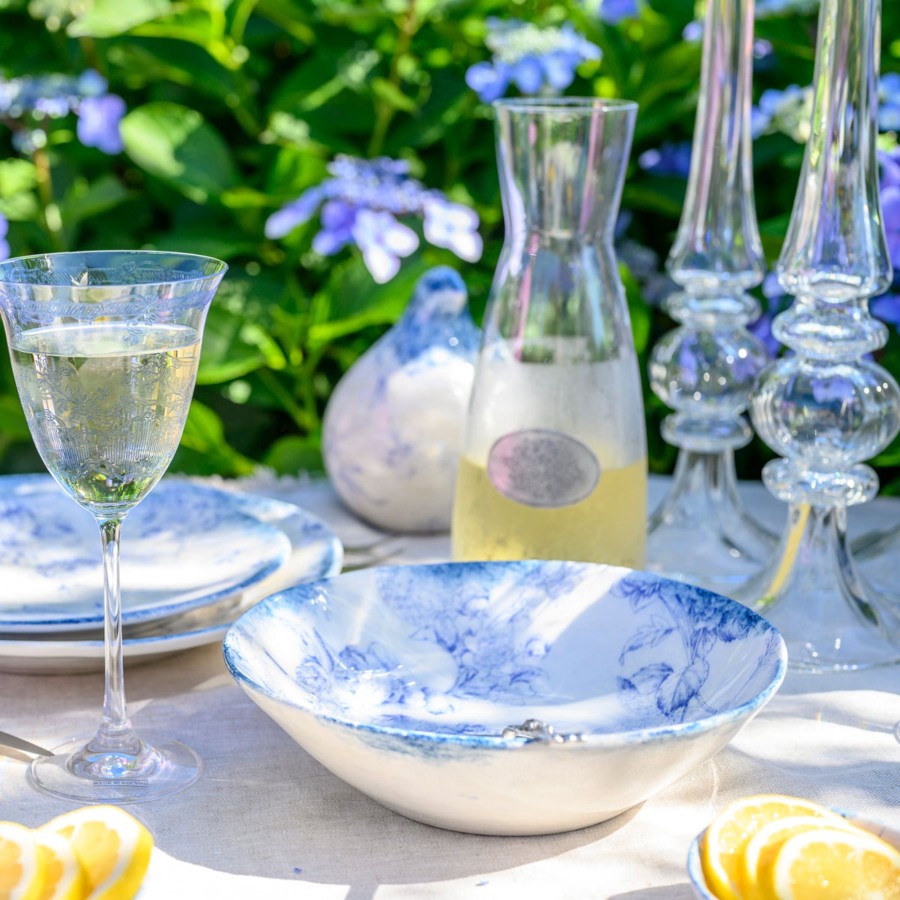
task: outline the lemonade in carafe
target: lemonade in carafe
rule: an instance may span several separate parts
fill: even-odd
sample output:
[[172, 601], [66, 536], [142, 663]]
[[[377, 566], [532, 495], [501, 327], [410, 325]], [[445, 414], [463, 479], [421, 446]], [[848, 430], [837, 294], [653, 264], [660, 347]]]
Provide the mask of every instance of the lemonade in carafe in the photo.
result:
[[604, 562], [635, 567], [643, 566], [646, 523], [646, 436], [639, 371], [625, 300], [612, 247], [612, 234], [637, 107], [627, 101], [565, 100], [550, 101], [503, 101], [496, 104], [498, 147], [507, 235], [485, 319], [483, 343], [477, 366], [457, 480], [452, 526], [454, 559], [554, 558]]

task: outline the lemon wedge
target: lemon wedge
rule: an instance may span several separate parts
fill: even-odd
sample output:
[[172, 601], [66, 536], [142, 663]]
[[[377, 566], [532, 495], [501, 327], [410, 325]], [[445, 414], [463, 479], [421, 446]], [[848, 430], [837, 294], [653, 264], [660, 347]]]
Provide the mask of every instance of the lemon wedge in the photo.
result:
[[743, 857], [748, 843], [765, 824], [781, 818], [803, 816], [838, 818], [836, 814], [815, 803], [799, 798], [770, 794], [741, 798], [728, 806], [715, 818], [706, 830], [700, 844], [701, 864], [708, 886], [720, 900], [742, 900]]
[[0, 896], [6, 900], [36, 900], [40, 897], [44, 876], [36, 840], [32, 830], [20, 824], [12, 822], [0, 822]]
[[149, 865], [153, 844], [153, 837], [142, 823], [125, 811], [115, 806], [101, 805], [80, 808], [61, 815], [49, 821], [38, 831], [58, 834], [69, 841], [86, 879], [87, 891], [83, 896], [92, 900], [131, 900], [137, 893]]
[[44, 873], [42, 889], [38, 896], [39, 900], [80, 900], [87, 895], [88, 888], [86, 876], [69, 840], [57, 833], [44, 830], [36, 830], [34, 834], [37, 844], [38, 856], [41, 861]]
[[877, 837], [858, 829], [841, 829], [824, 827], [795, 834], [781, 843], [770, 862], [760, 866], [759, 881], [763, 897], [781, 900], [900, 900], [900, 852]]

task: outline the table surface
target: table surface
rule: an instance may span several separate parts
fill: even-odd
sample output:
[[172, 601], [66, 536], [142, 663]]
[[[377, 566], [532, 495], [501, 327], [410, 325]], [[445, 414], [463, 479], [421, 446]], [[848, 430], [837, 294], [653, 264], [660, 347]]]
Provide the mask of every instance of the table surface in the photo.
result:
[[[130, 714], [138, 730], [158, 730], [181, 738], [200, 754], [205, 764], [201, 779], [188, 790], [169, 798], [127, 807], [149, 827], [161, 852], [139, 897], [175, 899], [200, 895], [241, 898], [341, 898], [347, 900], [402, 898], [629, 898], [633, 900], [685, 900], [693, 896], [684, 868], [689, 843], [727, 803], [745, 794], [772, 792], [795, 794], [900, 826], [900, 667], [863, 672], [820, 675], [790, 673], [776, 697], [723, 751], [662, 793], [609, 822], [570, 833], [544, 837], [504, 838], [453, 833], [406, 820], [346, 785], [311, 758], [239, 689], [225, 670], [219, 643], [125, 670]], [[102, 675], [0, 675], [1, 728], [49, 747], [95, 728], [102, 700]], [[295, 502], [325, 518], [348, 545], [363, 543], [373, 532], [342, 509], [327, 483], [257, 477], [240, 487]], [[27, 782], [24, 761], [0, 756], [0, 817], [34, 826], [76, 805], [37, 793]], [[900, 523], [900, 501], [881, 499], [851, 512], [851, 525], [858, 530]], [[403, 539], [405, 549], [398, 561], [436, 561], [449, 557], [447, 535]], [[742, 494], [751, 510], [778, 528], [785, 510], [758, 485], [742, 485]], [[651, 480], [651, 501], [659, 500], [666, 482]]]

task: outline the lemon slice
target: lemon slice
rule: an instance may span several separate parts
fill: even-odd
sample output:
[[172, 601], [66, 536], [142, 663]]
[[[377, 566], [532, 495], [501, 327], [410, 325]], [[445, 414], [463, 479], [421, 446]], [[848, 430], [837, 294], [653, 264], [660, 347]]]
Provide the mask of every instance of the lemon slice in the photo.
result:
[[838, 815], [823, 809], [829, 815], [823, 816], [802, 815], [778, 818], [764, 824], [759, 829], [747, 843], [744, 849], [739, 880], [742, 900], [764, 900], [765, 894], [760, 885], [760, 870], [771, 870], [772, 861], [780, 846], [787, 838], [802, 832], [826, 827], [841, 830], [858, 830]]
[[900, 852], [877, 837], [858, 829], [840, 829], [824, 826], [814, 830], [804, 831], [787, 838], [780, 846], [769, 864], [761, 866], [759, 883], [765, 897], [783, 900], [900, 900]]
[[744, 850], [751, 839], [767, 822], [791, 816], [810, 816], [826, 818], [837, 816], [822, 806], [800, 798], [772, 794], [751, 796], [739, 799], [728, 806], [716, 817], [705, 831], [700, 847], [701, 864], [708, 886], [720, 900], [741, 900], [741, 882]]
[[43, 871], [38, 852], [36, 839], [32, 830], [20, 824], [11, 822], [0, 822], [0, 896], [6, 900], [36, 900], [40, 897], [43, 880]]
[[137, 893], [149, 865], [153, 842], [152, 836], [145, 826], [127, 812], [115, 806], [102, 805], [80, 808], [56, 817], [44, 825], [40, 830], [59, 834], [68, 839], [83, 870], [87, 885], [86, 897], [90, 900], [130, 900]]
[[37, 844], [38, 855], [43, 867], [44, 877], [42, 889], [38, 896], [40, 900], [80, 900], [87, 895], [87, 881], [81, 865], [75, 854], [74, 849], [70, 841], [58, 833], [44, 830], [38, 830], [34, 832]]

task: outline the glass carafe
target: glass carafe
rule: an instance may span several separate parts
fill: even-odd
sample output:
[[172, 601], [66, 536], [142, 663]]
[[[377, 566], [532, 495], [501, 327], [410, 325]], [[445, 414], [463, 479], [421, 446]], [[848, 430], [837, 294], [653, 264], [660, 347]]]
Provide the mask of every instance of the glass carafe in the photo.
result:
[[644, 562], [646, 522], [646, 435], [639, 370], [628, 313], [613, 246], [613, 237], [637, 110], [636, 103], [617, 100], [564, 98], [504, 100], [495, 103], [497, 148], [506, 236], [485, 316], [483, 337], [472, 391], [457, 482], [452, 525], [454, 559], [552, 558], [597, 561], [641, 568]]

